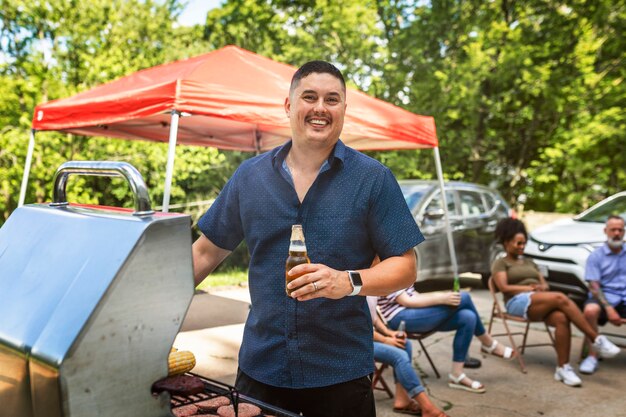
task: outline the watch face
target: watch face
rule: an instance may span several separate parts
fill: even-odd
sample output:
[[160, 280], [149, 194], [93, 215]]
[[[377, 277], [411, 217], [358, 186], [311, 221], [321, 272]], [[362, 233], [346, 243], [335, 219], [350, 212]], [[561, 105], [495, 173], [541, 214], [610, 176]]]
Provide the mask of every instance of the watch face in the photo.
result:
[[353, 271], [352, 270], [349, 274], [352, 282], [354, 286], [362, 286], [362, 282], [361, 278], [360, 273]]

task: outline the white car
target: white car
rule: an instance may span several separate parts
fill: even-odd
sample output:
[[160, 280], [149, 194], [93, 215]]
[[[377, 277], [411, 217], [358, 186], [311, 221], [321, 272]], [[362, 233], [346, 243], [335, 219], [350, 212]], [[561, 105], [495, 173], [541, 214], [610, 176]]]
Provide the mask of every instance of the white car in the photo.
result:
[[542, 271], [551, 288], [563, 292], [580, 305], [587, 297], [587, 284], [584, 278], [586, 260], [591, 252], [606, 242], [606, 236], [604, 232], [605, 223], [609, 215], [618, 215], [626, 219], [626, 191], [622, 191], [604, 200], [571, 219], [564, 219], [540, 227], [532, 231], [529, 236], [525, 251], [526, 256], [533, 259]]

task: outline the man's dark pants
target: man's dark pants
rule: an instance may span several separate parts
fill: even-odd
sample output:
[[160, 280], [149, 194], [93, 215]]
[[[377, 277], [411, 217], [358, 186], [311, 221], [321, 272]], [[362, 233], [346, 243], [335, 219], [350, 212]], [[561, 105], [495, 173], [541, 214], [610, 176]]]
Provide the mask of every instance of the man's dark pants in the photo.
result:
[[371, 385], [371, 377], [367, 376], [346, 382], [324, 387], [300, 389], [281, 388], [272, 386], [259, 382], [239, 370], [235, 385], [238, 391], [250, 397], [292, 412], [296, 414], [302, 413], [304, 417], [376, 417], [374, 398]]

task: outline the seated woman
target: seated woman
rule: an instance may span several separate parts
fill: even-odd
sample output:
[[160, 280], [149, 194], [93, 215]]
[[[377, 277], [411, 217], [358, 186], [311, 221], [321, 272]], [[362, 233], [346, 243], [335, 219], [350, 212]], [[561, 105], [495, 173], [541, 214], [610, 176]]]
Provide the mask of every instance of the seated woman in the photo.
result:
[[428, 417], [449, 417], [430, 401], [420, 380], [412, 365], [412, 347], [410, 341], [390, 329], [379, 319], [376, 311], [377, 297], [368, 296], [367, 300], [374, 326], [374, 355], [375, 361], [393, 366], [394, 378], [396, 386], [393, 411], [399, 413], [414, 415], [420, 415]]
[[527, 233], [523, 223], [517, 219], [506, 218], [499, 222], [495, 231], [496, 238], [504, 247], [506, 256], [495, 261], [492, 267], [492, 278], [504, 297], [506, 309], [509, 314], [523, 317], [532, 321], [543, 321], [555, 328], [555, 341], [558, 365], [554, 376], [555, 380], [564, 382], [567, 386], [580, 386], [582, 382], [569, 363], [571, 339], [570, 321], [590, 339], [594, 341], [593, 347], [601, 357], [613, 357], [619, 353], [619, 348], [603, 336], [599, 335], [586, 320], [576, 304], [563, 293], [548, 291], [549, 287], [533, 260], [522, 257], [527, 239]]
[[467, 377], [463, 370], [464, 363], [467, 356], [472, 337], [476, 336], [482, 343], [482, 351], [510, 360], [513, 356], [513, 350], [500, 344], [487, 334], [476, 309], [469, 294], [465, 292], [458, 293], [451, 292], [418, 293], [411, 287], [406, 290], [401, 290], [384, 297], [378, 297], [378, 305], [389, 326], [393, 329], [397, 329], [400, 322], [405, 320], [407, 332], [422, 333], [432, 331], [456, 331], [453, 342], [452, 370], [449, 376], [449, 387], [464, 390], [475, 393], [482, 393], [486, 392], [485, 386], [478, 381], [473, 380]]

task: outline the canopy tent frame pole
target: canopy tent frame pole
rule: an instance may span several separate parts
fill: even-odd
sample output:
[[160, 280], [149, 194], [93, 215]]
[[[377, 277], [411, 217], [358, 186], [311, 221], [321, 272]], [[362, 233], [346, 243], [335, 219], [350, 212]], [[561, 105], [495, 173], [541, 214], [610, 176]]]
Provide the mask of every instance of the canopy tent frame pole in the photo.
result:
[[34, 152], [35, 140], [35, 129], [31, 129], [28, 148], [27, 153], [22, 181], [21, 185], [20, 194], [18, 202], [18, 207], [20, 207], [24, 204], [27, 187], [32, 161], [32, 157]]
[[450, 227], [450, 222], [447, 201], [446, 196], [439, 150], [438, 146], [433, 147], [437, 175], [439, 182], [439, 186], [441, 194], [441, 199], [444, 211], [444, 219], [449, 250], [453, 268], [454, 278], [458, 278], [458, 265], [452, 231]]
[[162, 207], [162, 212], [169, 212], [169, 207], [170, 197], [173, 174], [174, 163], [176, 148], [178, 128], [178, 124], [181, 113], [176, 110], [171, 110], [171, 119], [169, 135], [168, 155], [166, 167], [166, 174]]

